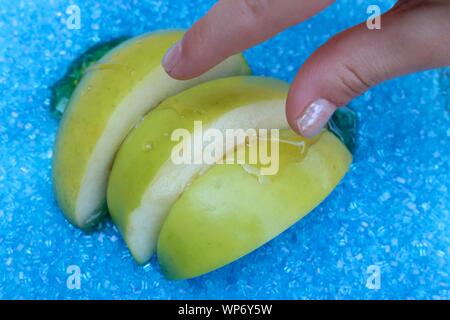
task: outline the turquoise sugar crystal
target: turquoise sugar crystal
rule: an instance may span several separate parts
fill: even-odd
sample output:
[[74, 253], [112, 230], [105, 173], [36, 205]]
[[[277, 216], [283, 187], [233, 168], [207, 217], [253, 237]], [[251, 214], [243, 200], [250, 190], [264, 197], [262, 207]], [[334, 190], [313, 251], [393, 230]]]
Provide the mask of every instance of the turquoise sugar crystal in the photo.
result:
[[107, 41], [103, 43], [95, 45], [80, 55], [80, 57], [74, 60], [68, 69], [67, 73], [63, 77], [63, 78], [54, 84], [51, 89], [52, 91], [52, 95], [50, 107], [52, 112], [57, 118], [61, 117], [65, 110], [72, 94], [81, 79], [87, 70], [107, 53], [112, 49], [129, 38], [125, 37], [122, 37], [117, 39]]
[[328, 124], [328, 129], [336, 135], [347, 147], [352, 153], [355, 151], [357, 138], [357, 116], [355, 112], [351, 109], [347, 107], [342, 107], [337, 110], [333, 115]]

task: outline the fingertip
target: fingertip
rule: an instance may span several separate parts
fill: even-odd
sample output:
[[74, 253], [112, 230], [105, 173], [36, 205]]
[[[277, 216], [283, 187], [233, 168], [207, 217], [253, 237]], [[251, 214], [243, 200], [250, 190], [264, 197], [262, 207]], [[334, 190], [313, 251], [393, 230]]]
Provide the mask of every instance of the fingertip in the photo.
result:
[[326, 125], [338, 107], [342, 105], [337, 97], [339, 96], [337, 87], [333, 85], [334, 78], [329, 76], [332, 69], [332, 64], [324, 58], [328, 55], [325, 55], [319, 50], [308, 59], [299, 71], [290, 89], [286, 105], [286, 117], [291, 128], [300, 135], [309, 138], [314, 136], [320, 132]]
[[331, 102], [323, 98], [319, 98], [308, 105], [302, 114], [297, 117], [295, 121], [297, 130], [301, 135], [305, 137], [310, 138], [318, 134], [326, 125], [334, 113], [337, 109], [337, 106]]
[[173, 76], [173, 72], [175, 68], [179, 62], [181, 55], [181, 41], [176, 42], [172, 47], [168, 49], [162, 61], [162, 65], [164, 69], [168, 75]]

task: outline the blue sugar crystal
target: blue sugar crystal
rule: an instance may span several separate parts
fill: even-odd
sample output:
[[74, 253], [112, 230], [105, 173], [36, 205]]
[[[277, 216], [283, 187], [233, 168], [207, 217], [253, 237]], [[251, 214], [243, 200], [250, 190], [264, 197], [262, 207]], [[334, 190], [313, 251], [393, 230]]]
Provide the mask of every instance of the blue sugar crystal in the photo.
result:
[[[449, 69], [442, 69], [411, 75], [379, 85], [351, 103], [358, 118], [357, 147], [350, 172], [328, 198], [310, 214], [268, 244], [230, 265], [197, 279], [175, 282], [165, 280], [154, 257], [146, 266], [138, 266], [131, 257], [116, 228], [107, 219], [94, 233], [86, 234], [70, 225], [63, 217], [54, 200], [51, 179], [52, 152], [58, 121], [50, 116], [51, 86], [64, 76], [72, 62], [91, 46], [117, 38], [165, 28], [186, 28], [205, 13], [215, 1], [147, 0], [75, 1], [2, 1], [0, 12], [0, 298], [49, 298], [53, 299], [116, 298], [128, 299], [277, 298], [309, 299], [314, 298], [374, 298], [449, 299], [450, 295], [450, 129]], [[331, 36], [367, 18], [366, 9], [373, 1], [340, 0], [319, 15], [247, 51], [245, 55], [255, 73], [291, 81], [306, 58]], [[79, 4], [81, 14], [81, 30], [67, 29], [66, 10], [70, 3]], [[381, 275], [379, 289], [371, 279], [378, 270]], [[378, 1], [384, 11], [395, 1]], [[79, 270], [79, 285], [72, 279]]]

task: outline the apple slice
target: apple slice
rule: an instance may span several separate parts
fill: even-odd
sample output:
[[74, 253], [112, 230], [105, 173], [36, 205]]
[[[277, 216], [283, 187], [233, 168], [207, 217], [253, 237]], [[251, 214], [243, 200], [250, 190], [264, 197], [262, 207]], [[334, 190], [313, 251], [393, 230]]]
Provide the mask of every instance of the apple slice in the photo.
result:
[[[179, 141], [172, 141], [172, 133], [177, 129], [184, 129], [193, 134], [193, 141], [198, 139], [194, 123], [201, 120], [203, 130], [216, 127], [222, 134], [227, 129], [272, 128], [288, 128], [284, 109], [288, 88], [286, 83], [274, 79], [244, 76], [216, 80], [194, 87], [166, 100], [144, 118], [129, 135], [120, 148], [115, 160], [109, 181], [107, 199], [111, 217], [117, 225], [134, 257], [140, 263], [144, 263], [151, 257], [156, 247], [157, 240], [161, 226], [170, 208], [189, 183], [200, 173], [208, 167], [208, 163], [177, 164], [172, 161], [171, 155]], [[217, 152], [217, 159], [222, 158], [224, 153], [235, 146], [231, 144]]]
[[[284, 130], [280, 132], [279, 157], [279, 170], [276, 175], [266, 176], [262, 180], [257, 166], [234, 164], [213, 166], [189, 186], [173, 206], [162, 228], [158, 243], [158, 259], [166, 276], [171, 279], [182, 279], [196, 277], [221, 267], [249, 253], [275, 237], [303, 217], [321, 202], [335, 187], [348, 170], [352, 157], [344, 145], [331, 133], [325, 130], [312, 141], [295, 135], [292, 131]], [[244, 147], [250, 152], [257, 144]]]
[[53, 178], [57, 201], [66, 217], [74, 224], [82, 228], [88, 228], [94, 224], [105, 211], [105, 205], [107, 181], [115, 153], [131, 128], [150, 110], [166, 98], [195, 85], [213, 79], [236, 75], [249, 74], [250, 70], [241, 55], [233, 56], [207, 73], [195, 79], [187, 81], [178, 81], [171, 78], [166, 74], [161, 66], [161, 61], [167, 49], [183, 36], [183, 31], [167, 31], [147, 34], [127, 41], [111, 51], [90, 68], [77, 87], [63, 116], [56, 141], [53, 168]]

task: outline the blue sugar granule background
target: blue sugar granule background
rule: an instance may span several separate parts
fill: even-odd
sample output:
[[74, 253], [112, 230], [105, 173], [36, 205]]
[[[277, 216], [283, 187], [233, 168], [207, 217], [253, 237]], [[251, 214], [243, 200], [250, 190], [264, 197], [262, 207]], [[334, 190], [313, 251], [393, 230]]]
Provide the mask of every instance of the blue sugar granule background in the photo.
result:
[[[163, 28], [188, 27], [206, 12], [214, 1], [160, 1], [155, 0], [73, 1], [45, 0], [23, 1], [0, 1], [0, 298], [83, 298], [181, 299], [222, 298], [343, 298], [450, 299], [450, 173], [450, 125], [449, 70], [442, 69], [407, 76], [378, 86], [351, 103], [360, 119], [357, 151], [350, 172], [327, 200], [305, 218], [268, 244], [236, 262], [210, 274], [193, 280], [174, 282], [164, 280], [155, 258], [143, 268], [135, 264], [115, 227], [108, 220], [95, 232], [88, 235], [73, 227], [64, 219], [54, 200], [51, 181], [52, 149], [58, 124], [49, 114], [50, 86], [63, 76], [71, 62], [92, 45], [114, 38]], [[314, 18], [244, 53], [255, 73], [291, 81], [306, 58], [332, 35], [367, 18], [366, 8], [375, 1], [338, 0], [336, 4]], [[81, 8], [81, 30], [69, 30], [66, 26], [66, 7], [75, 2]], [[67, 267], [77, 265], [81, 272], [80, 289], [69, 289]], [[366, 286], [373, 266], [381, 271], [381, 282], [378, 291]], [[385, 11], [394, 1], [376, 1]]]

